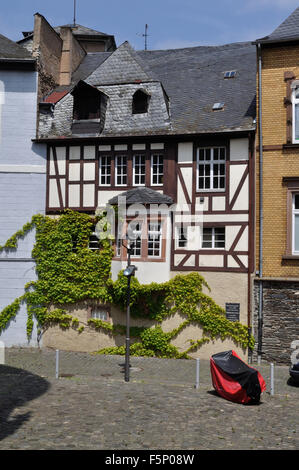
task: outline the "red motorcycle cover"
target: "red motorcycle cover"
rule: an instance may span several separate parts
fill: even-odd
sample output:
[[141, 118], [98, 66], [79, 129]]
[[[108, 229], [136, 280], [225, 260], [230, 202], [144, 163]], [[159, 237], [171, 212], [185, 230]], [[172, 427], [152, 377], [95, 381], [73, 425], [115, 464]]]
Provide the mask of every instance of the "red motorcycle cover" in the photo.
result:
[[244, 363], [238, 356], [235, 351], [231, 350], [212, 355], [210, 362], [211, 374], [213, 386], [217, 393], [224, 398], [231, 401], [244, 404], [259, 402], [261, 393], [266, 390], [266, 385], [264, 379], [258, 371]]

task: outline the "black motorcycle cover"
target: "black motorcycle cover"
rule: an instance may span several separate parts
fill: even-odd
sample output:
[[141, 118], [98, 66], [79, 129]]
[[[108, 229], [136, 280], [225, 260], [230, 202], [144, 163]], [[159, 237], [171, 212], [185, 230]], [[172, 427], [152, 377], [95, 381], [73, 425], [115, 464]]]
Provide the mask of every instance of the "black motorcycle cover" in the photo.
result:
[[210, 359], [211, 374], [213, 386], [219, 395], [231, 401], [245, 404], [250, 402], [255, 403], [259, 402], [261, 393], [267, 389], [263, 378], [257, 370], [249, 366], [239, 358], [235, 351], [231, 350], [215, 354]]

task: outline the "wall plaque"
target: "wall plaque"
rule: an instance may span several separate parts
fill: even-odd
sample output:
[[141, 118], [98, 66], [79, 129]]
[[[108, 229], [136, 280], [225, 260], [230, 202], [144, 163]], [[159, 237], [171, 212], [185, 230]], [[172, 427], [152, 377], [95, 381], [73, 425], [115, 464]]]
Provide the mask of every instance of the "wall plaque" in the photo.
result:
[[226, 314], [226, 318], [231, 321], [240, 321], [240, 304], [238, 303], [227, 303], [225, 304]]

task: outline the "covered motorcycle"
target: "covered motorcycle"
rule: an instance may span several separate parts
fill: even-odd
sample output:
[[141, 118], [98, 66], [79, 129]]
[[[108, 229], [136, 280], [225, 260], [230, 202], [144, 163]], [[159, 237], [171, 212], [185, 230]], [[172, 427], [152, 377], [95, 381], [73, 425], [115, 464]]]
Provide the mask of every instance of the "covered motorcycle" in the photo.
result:
[[231, 350], [212, 355], [210, 362], [211, 374], [213, 386], [217, 393], [224, 398], [231, 401], [244, 404], [254, 403], [258, 403], [260, 400], [261, 393], [266, 390], [266, 385], [264, 380], [260, 373], [255, 369], [249, 366], [239, 358], [235, 351]]

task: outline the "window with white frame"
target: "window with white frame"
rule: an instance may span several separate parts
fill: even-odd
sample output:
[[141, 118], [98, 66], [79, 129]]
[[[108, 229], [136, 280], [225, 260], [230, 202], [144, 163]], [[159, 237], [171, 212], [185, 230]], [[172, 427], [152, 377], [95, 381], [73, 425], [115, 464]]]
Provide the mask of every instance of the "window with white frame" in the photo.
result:
[[292, 249], [293, 253], [299, 255], [299, 193], [295, 194], [293, 194], [292, 209]]
[[161, 257], [162, 239], [162, 223], [157, 221], [158, 222], [149, 222], [148, 227], [148, 257]]
[[89, 238], [89, 244], [88, 246], [90, 250], [95, 251], [99, 249], [99, 239], [96, 234], [96, 228], [97, 227], [93, 226], [92, 231]]
[[99, 306], [99, 307], [92, 308], [91, 313], [91, 318], [92, 318], [104, 321], [108, 321], [109, 319], [109, 312], [107, 308], [103, 306]]
[[201, 248], [212, 249], [223, 248], [224, 250], [225, 246], [225, 227], [208, 227], [202, 229], [202, 233]]
[[299, 82], [297, 79], [292, 85], [292, 126], [293, 134], [292, 138], [294, 143], [299, 142]]
[[206, 148], [197, 148], [197, 190], [202, 191], [207, 190], [211, 191], [216, 190], [225, 190], [225, 162], [226, 154], [225, 147], [208, 147]]
[[145, 169], [146, 171], [145, 162], [145, 155], [134, 155], [133, 160], [133, 184], [136, 185], [145, 185]]
[[184, 224], [180, 224], [182, 225], [177, 226], [177, 237], [176, 242], [177, 248], [186, 248], [187, 244], [187, 226], [184, 225]]
[[141, 256], [142, 244], [142, 221], [135, 221], [130, 223], [134, 226], [130, 226], [130, 239], [131, 237], [130, 245], [132, 249], [131, 254], [132, 257], [139, 257]]
[[99, 174], [100, 185], [105, 186], [109, 186], [111, 183], [111, 156], [101, 156], [100, 159], [100, 176]]
[[119, 186], [126, 186], [127, 184], [127, 156], [125, 155], [117, 155], [115, 161], [115, 184]]
[[155, 186], [156, 185], [163, 185], [163, 155], [159, 154], [153, 154], [151, 157], [151, 184]]

